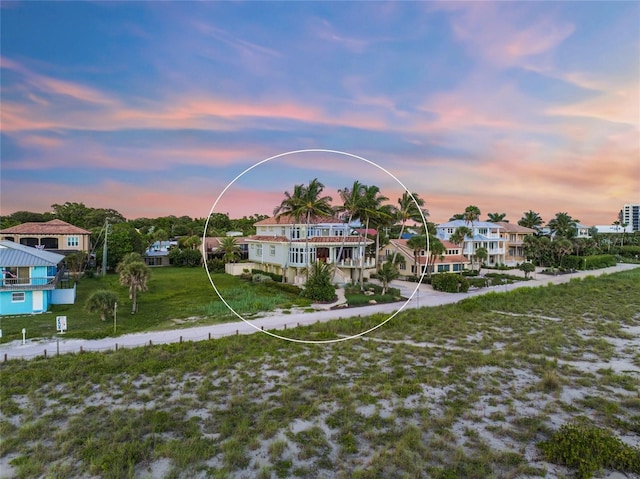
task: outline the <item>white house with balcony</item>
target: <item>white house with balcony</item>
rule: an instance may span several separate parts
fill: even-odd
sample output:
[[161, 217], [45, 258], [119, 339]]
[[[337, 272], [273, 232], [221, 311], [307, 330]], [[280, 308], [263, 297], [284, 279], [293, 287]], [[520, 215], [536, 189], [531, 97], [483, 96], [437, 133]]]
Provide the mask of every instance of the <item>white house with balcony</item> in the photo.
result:
[[497, 223], [477, 221], [472, 224], [468, 223], [463, 220], [456, 220], [441, 224], [436, 227], [437, 237], [441, 240], [450, 241], [450, 238], [458, 227], [467, 227], [472, 230], [472, 237], [464, 237], [461, 254], [470, 260], [475, 261], [475, 252], [480, 248], [485, 248], [488, 254], [485, 264], [492, 266], [496, 266], [502, 264], [507, 264], [506, 259], [506, 240], [503, 236], [504, 227]]
[[334, 265], [336, 269], [334, 278], [339, 284], [359, 280], [362, 265], [366, 279], [375, 269], [375, 258], [365, 256], [366, 247], [374, 242], [362, 235], [354, 234], [354, 228], [335, 218], [316, 218], [308, 225], [295, 221], [292, 217], [284, 215], [279, 218], [273, 217], [255, 223], [256, 234], [246, 238], [249, 262], [254, 264], [255, 268], [271, 273], [283, 275], [287, 283], [301, 284], [305, 281], [307, 267], [317, 261]]

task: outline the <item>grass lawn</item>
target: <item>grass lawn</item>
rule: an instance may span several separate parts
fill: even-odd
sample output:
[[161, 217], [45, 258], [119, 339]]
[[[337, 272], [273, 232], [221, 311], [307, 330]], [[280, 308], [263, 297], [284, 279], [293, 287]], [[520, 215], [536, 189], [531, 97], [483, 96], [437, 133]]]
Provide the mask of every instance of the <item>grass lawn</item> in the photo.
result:
[[[89, 338], [99, 338], [114, 335], [113, 320], [100, 321], [98, 314], [89, 314], [84, 309], [85, 301], [94, 290], [101, 289], [110, 289], [119, 295], [116, 334], [120, 334], [208, 324], [238, 319], [227, 308], [214, 291], [203, 268], [178, 268], [168, 267], [152, 269], [147, 291], [138, 294], [138, 313], [131, 314], [131, 304], [126, 287], [119, 285], [118, 275], [110, 274], [105, 277], [83, 278], [78, 282], [76, 303], [72, 305], [52, 305], [50, 313], [0, 318], [0, 324], [3, 336], [0, 342], [22, 339], [21, 329], [26, 327], [28, 338], [56, 336], [56, 316], [61, 315], [67, 316], [68, 331], [64, 334], [68, 337]], [[310, 301], [263, 284], [253, 284], [226, 274], [214, 274], [212, 278], [223, 297], [240, 314], [247, 316], [263, 311], [295, 306], [308, 306]]]
[[[640, 475], [640, 348], [640, 269], [558, 285], [483, 295], [450, 305], [404, 311], [373, 333], [356, 340], [321, 345], [285, 342], [260, 333], [213, 340], [15, 361], [0, 364], [0, 466], [1, 474], [22, 478], [138, 477], [169, 478], [367, 478], [395, 477], [428, 478], [555, 478], [590, 477], [601, 469], [617, 470], [631, 478]], [[350, 335], [380, 322], [380, 315], [327, 322], [285, 332], [299, 339]]]

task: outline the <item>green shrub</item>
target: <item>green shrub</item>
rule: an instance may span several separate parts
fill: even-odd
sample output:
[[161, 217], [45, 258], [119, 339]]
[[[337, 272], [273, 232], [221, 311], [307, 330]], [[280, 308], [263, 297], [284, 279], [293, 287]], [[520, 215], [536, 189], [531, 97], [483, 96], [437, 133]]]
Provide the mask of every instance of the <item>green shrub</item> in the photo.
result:
[[318, 261], [311, 266], [302, 296], [315, 301], [329, 302], [335, 300], [336, 297], [335, 290], [332, 280], [332, 270], [331, 265], [324, 263]]
[[282, 275], [268, 272], [257, 269], [253, 269], [252, 268], [251, 273], [269, 276], [272, 280], [277, 282], [281, 282], [283, 281], [283, 277]]
[[549, 440], [538, 443], [538, 447], [542, 452], [546, 460], [572, 468], [577, 469], [577, 477], [585, 479], [593, 477], [594, 473], [604, 468], [628, 472], [640, 473], [640, 448], [627, 445], [617, 437], [612, 435], [607, 431], [588, 424], [571, 423], [563, 425]]
[[257, 283], [262, 283], [273, 282], [273, 279], [269, 276], [264, 274], [256, 273], [252, 275], [252, 282]]
[[207, 261], [207, 268], [210, 274], [223, 273], [225, 273], [225, 263], [222, 259], [218, 258], [214, 258]]
[[288, 283], [284, 283], [273, 281], [269, 281], [262, 284], [271, 289], [277, 290], [297, 295], [301, 294], [302, 290], [301, 288], [293, 284]]
[[467, 292], [469, 288], [469, 282], [467, 278], [461, 275], [454, 273], [438, 273], [432, 277], [432, 285], [434, 290], [454, 293], [459, 292]]

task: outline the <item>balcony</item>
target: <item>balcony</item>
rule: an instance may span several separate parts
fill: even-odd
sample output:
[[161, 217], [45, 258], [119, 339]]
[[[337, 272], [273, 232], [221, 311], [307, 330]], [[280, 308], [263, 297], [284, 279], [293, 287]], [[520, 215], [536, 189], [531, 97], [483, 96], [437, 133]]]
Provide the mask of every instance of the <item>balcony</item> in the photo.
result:
[[66, 270], [60, 269], [55, 276], [20, 278], [0, 278], [0, 290], [52, 290], [56, 288], [60, 280], [64, 274]]

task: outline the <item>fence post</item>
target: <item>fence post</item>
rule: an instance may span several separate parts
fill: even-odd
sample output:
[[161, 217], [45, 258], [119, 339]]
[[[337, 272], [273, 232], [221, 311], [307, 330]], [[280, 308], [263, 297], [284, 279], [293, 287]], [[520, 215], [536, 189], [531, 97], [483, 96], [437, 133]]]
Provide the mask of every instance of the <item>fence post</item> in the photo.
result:
[[152, 340], [149, 340], [149, 346], [152, 346]]
[[4, 355], [4, 362], [7, 362], [8, 358], [8, 356], [6, 352]]
[[236, 335], [239, 335], [239, 330], [236, 330]]
[[60, 353], [59, 348], [59, 340], [60, 339], [56, 338], [56, 354], [58, 357]]
[[209, 332], [208, 335], [208, 339], [211, 340], [211, 332]]
[[118, 349], [118, 343], [115, 343], [115, 350], [117, 353]]
[[84, 347], [80, 346], [80, 351], [81, 355], [83, 352], [83, 348]]
[[179, 342], [182, 343], [183, 341], [183, 337], [181, 334]]
[[47, 356], [47, 351], [48, 350], [44, 349], [44, 357], [46, 360]]

